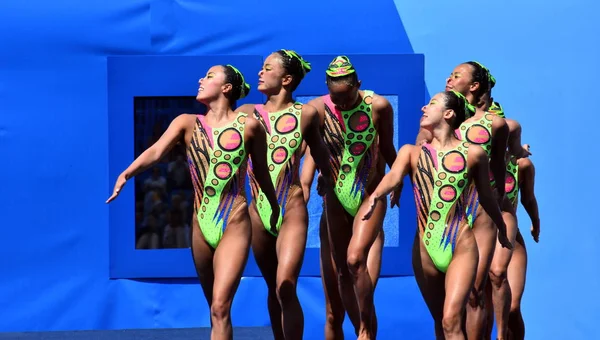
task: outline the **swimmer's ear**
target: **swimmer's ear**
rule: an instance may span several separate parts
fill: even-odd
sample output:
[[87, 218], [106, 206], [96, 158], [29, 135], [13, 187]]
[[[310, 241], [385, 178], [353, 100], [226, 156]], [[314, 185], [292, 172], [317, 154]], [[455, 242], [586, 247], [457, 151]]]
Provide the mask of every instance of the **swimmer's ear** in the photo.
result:
[[290, 85], [293, 79], [293, 77], [291, 75], [287, 74], [283, 76], [282, 81], [282, 85], [285, 86]]
[[358, 80], [356, 86], [357, 89], [360, 89], [362, 84], [362, 81], [360, 80]]
[[231, 89], [233, 88], [231, 83], [227, 83], [222, 86], [222, 90], [223, 94], [225, 94], [233, 90]]
[[450, 109], [446, 109], [443, 115], [444, 119], [448, 120], [454, 118], [455, 118], [456, 114], [454, 110]]
[[470, 86], [469, 90], [471, 91], [469, 92], [473, 92], [477, 91], [478, 88], [479, 90], [480, 84], [479, 82], [473, 82]]

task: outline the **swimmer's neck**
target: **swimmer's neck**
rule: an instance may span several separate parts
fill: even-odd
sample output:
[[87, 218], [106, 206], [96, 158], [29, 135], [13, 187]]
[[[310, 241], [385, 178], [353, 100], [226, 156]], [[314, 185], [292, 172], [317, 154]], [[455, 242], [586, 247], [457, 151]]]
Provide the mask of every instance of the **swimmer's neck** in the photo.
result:
[[230, 121], [230, 114], [234, 111], [232, 111], [228, 101], [225, 99], [222, 100], [220, 99], [207, 104], [209, 110], [208, 110], [206, 115], [209, 119], [211, 123], [216, 124], [226, 121]]
[[442, 124], [432, 128], [430, 131], [433, 137], [430, 143], [435, 150], [443, 150], [447, 148], [451, 148], [455, 145], [458, 140], [455, 136], [451, 127], [447, 124]]
[[264, 106], [266, 111], [273, 112], [281, 111], [291, 106], [294, 102], [292, 97], [292, 93], [282, 89], [279, 94], [273, 95], [268, 96], [267, 100]]

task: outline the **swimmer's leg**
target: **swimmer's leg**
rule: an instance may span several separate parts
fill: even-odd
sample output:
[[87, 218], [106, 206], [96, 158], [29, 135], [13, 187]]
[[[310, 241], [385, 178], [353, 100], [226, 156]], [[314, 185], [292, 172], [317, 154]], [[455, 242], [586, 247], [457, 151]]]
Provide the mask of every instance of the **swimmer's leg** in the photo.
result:
[[326, 213], [324, 210], [320, 220], [320, 228], [319, 232], [320, 242], [320, 268], [325, 298], [326, 310], [325, 333], [325, 340], [344, 340], [343, 326], [343, 322], [345, 318], [345, 310], [338, 286], [337, 275], [337, 271], [331, 250], [329, 237], [327, 231]]
[[276, 246], [277, 238], [268, 232], [265, 228], [261, 220], [255, 205], [253, 202], [249, 209], [252, 223], [252, 249], [254, 257], [268, 288], [267, 303], [273, 334], [275, 340], [284, 340], [283, 326], [281, 322], [282, 318], [282, 311], [277, 297], [276, 280], [278, 262], [277, 259]]
[[462, 317], [471, 291], [474, 283], [477, 271], [479, 257], [476, 240], [471, 230], [467, 227], [463, 227], [462, 233], [458, 239], [453, 257], [446, 273], [445, 282], [445, 291], [446, 293], [444, 302], [442, 324], [444, 335], [446, 340], [454, 339], [459, 340], [465, 339], [465, 335], [462, 328]]
[[[511, 260], [513, 251], [503, 247], [497, 242], [490, 270], [490, 278], [492, 285], [492, 296], [496, 321], [497, 331], [497, 340], [503, 340], [507, 338], [508, 322], [511, 300], [511, 292], [507, 274], [508, 266]], [[511, 243], [515, 244], [517, 229], [517, 223], [513, 208], [506, 198], [502, 206], [503, 210], [502, 214], [507, 230], [507, 235]]]
[[[383, 227], [380, 232], [375, 241], [371, 247], [367, 259], [367, 268], [372, 281], [373, 290], [375, 292], [378, 281], [380, 275], [382, 258], [382, 254], [384, 243], [385, 237]], [[376, 311], [375, 304], [373, 304], [371, 331], [374, 338], [376, 338], [378, 326], [377, 321]]]
[[347, 254], [348, 248], [352, 234], [352, 218], [344, 209], [335, 196], [331, 197], [326, 194], [326, 205], [325, 205], [327, 225], [327, 232], [330, 243], [330, 248], [337, 274], [338, 289], [342, 299], [344, 308], [348, 314], [349, 318], [355, 329], [355, 333], [358, 335], [360, 323], [360, 317], [353, 281], [347, 263]]
[[486, 323], [484, 335], [484, 340], [491, 340], [492, 333], [493, 329], [494, 319], [494, 314], [492, 296], [492, 288], [491, 281], [488, 279], [486, 284], [484, 298], [485, 299]]
[[214, 270], [214, 278], [213, 295], [211, 309], [211, 317], [213, 328], [211, 334], [211, 339], [233, 339], [233, 334], [231, 316], [231, 308], [235, 293], [239, 285], [240, 280], [248, 258], [251, 241], [251, 223], [245, 203], [236, 211], [232, 211], [222, 239], [219, 244], [214, 254], [213, 264]]
[[289, 340], [293, 339], [302, 340], [304, 327], [304, 317], [301, 305], [298, 299], [296, 288], [299, 274], [302, 266], [306, 245], [308, 222], [308, 214], [306, 206], [304, 202], [302, 190], [295, 190], [286, 207], [286, 211], [277, 241], [276, 248], [278, 263], [276, 278], [276, 289], [277, 297], [281, 307], [282, 313], [282, 322], [285, 339]]
[[[213, 268], [214, 249], [207, 243], [200, 228], [194, 222], [190, 231], [192, 243], [191, 250], [193, 260], [199, 280], [201, 284], [209, 309], [210, 310], [212, 306], [213, 294], [214, 273]], [[212, 317], [211, 319], [211, 327], [212, 325]]]
[[476, 241], [479, 255], [476, 279], [469, 296], [469, 300], [466, 309], [466, 328], [468, 339], [481, 339], [485, 333], [486, 325], [486, 310], [493, 307], [486, 305], [485, 288], [489, 277], [489, 273], [493, 255], [496, 247], [497, 233], [497, 229], [488, 214], [479, 206], [472, 231]]
[[527, 259], [527, 255], [525, 243], [520, 232], [518, 232], [514, 245], [513, 254], [509, 265], [507, 274], [512, 296], [509, 316], [508, 327], [512, 337], [510, 338], [517, 340], [523, 340], [525, 337], [525, 327], [521, 311], [521, 301], [524, 291], [526, 281]]
[[436, 339], [444, 339], [444, 334], [442, 325], [443, 311], [445, 295], [445, 275], [436, 268], [417, 232], [414, 239], [412, 250], [412, 266], [419, 289], [434, 321]]
[[370, 208], [370, 202], [366, 199], [359, 209], [354, 219], [352, 236], [347, 251], [347, 265], [352, 276], [356, 297], [358, 303], [360, 314], [360, 322], [358, 339], [373, 339], [372, 328], [372, 321], [374, 288], [367, 264], [368, 257], [371, 247], [380, 233], [387, 208], [387, 200], [383, 199], [374, 209], [372, 216], [366, 221], [362, 219], [366, 213]]

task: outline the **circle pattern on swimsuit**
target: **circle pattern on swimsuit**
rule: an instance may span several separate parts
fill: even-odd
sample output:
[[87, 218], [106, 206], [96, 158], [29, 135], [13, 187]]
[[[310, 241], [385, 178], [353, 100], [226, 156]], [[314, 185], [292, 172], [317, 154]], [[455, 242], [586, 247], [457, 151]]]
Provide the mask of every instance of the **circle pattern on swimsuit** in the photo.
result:
[[365, 150], [366, 148], [366, 144], [362, 142], [351, 143], [349, 150], [352, 155], [357, 156], [361, 155]]
[[215, 175], [218, 178], [222, 180], [228, 179], [231, 176], [232, 172], [232, 168], [230, 164], [225, 162], [220, 162], [222, 163], [217, 164], [214, 169]]
[[490, 141], [491, 137], [489, 131], [483, 126], [479, 124], [475, 124], [468, 129], [466, 135], [466, 139], [470, 142], [477, 144], [484, 144]]
[[291, 131], [295, 130], [298, 124], [298, 120], [297, 117], [293, 114], [289, 113], [285, 113], [278, 118], [275, 124], [275, 129], [278, 133], [282, 134], [286, 134], [291, 132]]
[[271, 156], [272, 160], [275, 164], [280, 164], [284, 163], [287, 158], [288, 152], [286, 148], [282, 146], [278, 147], [273, 151]]
[[214, 196], [216, 192], [214, 188], [210, 186], [206, 186], [208, 187], [205, 187], [205, 193], [210, 197]]
[[507, 173], [506, 175], [505, 182], [505, 192], [508, 193], [512, 192], [514, 190], [516, 183], [515, 177], [511, 173]]
[[218, 143], [221, 148], [226, 151], [231, 151], [235, 150], [241, 146], [242, 142], [242, 137], [240, 133], [237, 129], [232, 128], [228, 128], [220, 134], [218, 139]]
[[355, 111], [350, 117], [348, 121], [350, 130], [354, 131], [355, 132], [362, 132], [366, 130], [370, 125], [370, 119], [366, 112], [360, 111]]
[[463, 154], [457, 151], [451, 151], [444, 156], [442, 160], [442, 165], [445, 170], [451, 173], [460, 173], [465, 169], [466, 165], [466, 160], [463, 155]]
[[369, 96], [364, 97], [364, 103], [367, 105], [371, 105], [372, 103], [373, 97], [369, 95]]
[[443, 185], [439, 190], [439, 195], [442, 200], [446, 202], [453, 202], [457, 195], [456, 189], [451, 185]]

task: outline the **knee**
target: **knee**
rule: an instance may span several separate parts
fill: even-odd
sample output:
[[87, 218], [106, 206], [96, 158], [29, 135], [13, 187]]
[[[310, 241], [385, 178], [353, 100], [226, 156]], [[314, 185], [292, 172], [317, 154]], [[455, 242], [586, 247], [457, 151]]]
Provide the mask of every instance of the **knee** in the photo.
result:
[[347, 256], [347, 264], [349, 272], [354, 276], [356, 276], [367, 270], [366, 269], [366, 254], [361, 251], [353, 250], [349, 249]]
[[442, 320], [442, 327], [445, 335], [454, 334], [458, 334], [462, 332], [461, 323], [461, 314], [460, 310], [453, 310], [444, 313]]
[[512, 302], [511, 300], [510, 313], [513, 314], [519, 314], [520, 312], [520, 301], [515, 301], [514, 298]]
[[224, 322], [230, 319], [231, 302], [223, 299], [215, 299], [213, 296], [213, 301], [210, 308], [211, 318], [213, 323], [218, 322]]
[[276, 293], [277, 298], [281, 306], [287, 305], [296, 299], [296, 281], [289, 278], [287, 278], [277, 282]]
[[507, 268], [503, 266], [499, 266], [493, 265], [492, 266], [490, 270], [489, 277], [491, 284], [495, 287], [499, 287], [504, 284], [507, 280]]
[[484, 293], [481, 291], [477, 291], [476, 289], [472, 289], [468, 299], [468, 303], [470, 307], [475, 308], [483, 308], [484, 306]]
[[341, 313], [336, 311], [331, 310], [328, 309], [326, 313], [326, 326], [334, 329], [341, 328], [343, 325], [344, 318], [345, 314], [343, 310]]

